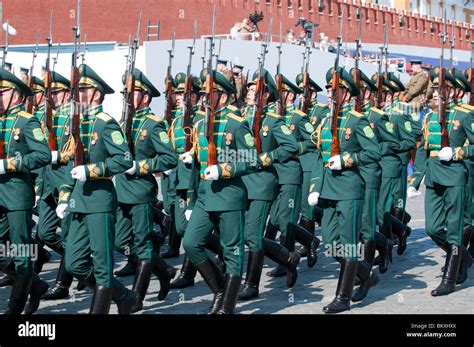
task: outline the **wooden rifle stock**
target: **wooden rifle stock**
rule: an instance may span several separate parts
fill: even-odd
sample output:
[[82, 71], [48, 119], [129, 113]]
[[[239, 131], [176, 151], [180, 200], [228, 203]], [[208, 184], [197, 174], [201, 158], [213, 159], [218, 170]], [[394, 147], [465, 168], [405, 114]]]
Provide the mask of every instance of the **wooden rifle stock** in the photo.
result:
[[208, 100], [208, 110], [207, 129], [208, 153], [208, 166], [217, 165], [217, 149], [214, 140], [214, 118], [215, 114], [214, 105], [214, 96], [213, 89], [214, 79], [211, 70], [206, 77], [206, 92]]
[[131, 152], [134, 153], [134, 144], [132, 130], [133, 116], [135, 112], [134, 103], [135, 77], [132, 71], [127, 77], [126, 85], [127, 101], [127, 108], [124, 119], [125, 135], [126, 135], [127, 143]]
[[192, 138], [191, 119], [191, 115], [193, 111], [193, 107], [191, 101], [191, 97], [192, 81], [191, 77], [187, 74], [185, 82], [184, 100], [185, 106], [185, 113], [183, 116], [183, 128], [185, 135], [185, 142], [184, 151], [187, 152], [191, 150], [192, 144]]
[[71, 71], [71, 86], [72, 100], [71, 105], [72, 115], [71, 113], [72, 121], [72, 125], [71, 132], [74, 139], [74, 166], [83, 165], [85, 161], [84, 158], [84, 149], [83, 144], [81, 138], [80, 118], [79, 99], [79, 70], [76, 66], [72, 66]]
[[332, 124], [331, 125], [332, 140], [331, 149], [331, 156], [340, 155], [340, 144], [338, 134], [338, 128], [339, 100], [339, 85], [340, 75], [338, 71], [334, 68], [332, 79], [332, 94], [333, 112], [331, 120]]
[[449, 145], [449, 135], [447, 130], [446, 117], [446, 97], [447, 99], [445, 84], [445, 76], [446, 70], [443, 68], [441, 68], [439, 73], [438, 100], [438, 118], [441, 128], [441, 148], [448, 147]]
[[[254, 116], [253, 123], [253, 128], [254, 138], [257, 154], [260, 154], [262, 151], [262, 146], [260, 134], [261, 124], [261, 119], [263, 111], [263, 102], [264, 82], [264, 78], [261, 74], [257, 81], [256, 91], [257, 95], [258, 105]], [[284, 109], [282, 104], [281, 110]]]

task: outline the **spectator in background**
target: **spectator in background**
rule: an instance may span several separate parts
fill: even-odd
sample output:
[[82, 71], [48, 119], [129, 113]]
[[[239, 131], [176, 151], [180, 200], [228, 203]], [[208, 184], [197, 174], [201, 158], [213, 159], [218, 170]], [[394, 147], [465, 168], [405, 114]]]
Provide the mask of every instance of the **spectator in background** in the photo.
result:
[[230, 35], [231, 39], [250, 40], [252, 39], [252, 34], [255, 30], [255, 28], [253, 28], [249, 25], [249, 21], [247, 18], [243, 18], [242, 22], [236, 22], [230, 31]]
[[298, 41], [298, 45], [305, 45], [306, 35], [306, 31], [304, 30], [303, 29], [300, 33], [300, 35]]
[[288, 28], [290, 29], [287, 29], [287, 35], [286, 37], [287, 43], [294, 44], [298, 43], [295, 37], [294, 30], [292, 28]]
[[319, 44], [320, 50], [324, 52], [328, 52], [328, 48], [329, 40], [328, 36], [323, 33], [319, 33]]

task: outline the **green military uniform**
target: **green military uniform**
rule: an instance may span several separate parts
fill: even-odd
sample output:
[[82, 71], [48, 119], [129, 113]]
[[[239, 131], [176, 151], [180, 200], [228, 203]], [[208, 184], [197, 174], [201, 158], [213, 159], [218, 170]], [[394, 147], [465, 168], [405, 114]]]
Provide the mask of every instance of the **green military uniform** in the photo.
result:
[[[85, 181], [73, 179], [71, 175], [65, 175], [59, 197], [59, 204], [68, 203], [67, 211], [72, 214], [66, 249], [66, 270], [89, 286], [96, 285], [90, 313], [108, 313], [111, 298], [120, 306], [121, 301], [135, 301], [135, 297], [127, 296], [128, 291], [113, 277], [116, 211], [117, 207], [117, 198], [112, 177], [132, 167], [132, 158], [118, 123], [109, 115], [103, 111], [102, 104], [85, 110], [80, 121], [80, 136], [84, 149], [84, 165], [76, 168], [85, 172]], [[115, 92], [89, 66], [82, 64], [79, 68], [80, 77], [79, 88], [94, 88], [95, 93], [99, 92], [103, 95]]]
[[[357, 254], [356, 249], [359, 237], [365, 190], [365, 185], [360, 172], [360, 167], [381, 160], [380, 147], [368, 120], [361, 114], [350, 109], [351, 105], [347, 104], [340, 107], [337, 123], [338, 136], [340, 143], [340, 157], [335, 157], [332, 153], [332, 132], [330, 128], [330, 117], [325, 118], [317, 129], [318, 143], [321, 153], [320, 160], [315, 162], [310, 185], [310, 193], [319, 193], [323, 210], [322, 223], [323, 242], [333, 251], [332, 255], [341, 262], [341, 271], [336, 298], [323, 311], [332, 313], [339, 312], [349, 309], [352, 295], [353, 285], [356, 274], [364, 281], [368, 281], [370, 274], [370, 268], [366, 262], [357, 262]], [[356, 96], [360, 92], [354, 81], [347, 71], [340, 67], [340, 87], [347, 89], [352, 96]], [[330, 160], [340, 160], [341, 169], [330, 170]], [[326, 73], [327, 86], [332, 84], [333, 68]], [[336, 252], [338, 248], [342, 248], [340, 252]]]
[[[137, 306], [132, 309], [132, 313], [142, 309], [142, 303], [147, 291], [153, 266], [152, 262], [156, 263], [161, 262], [158, 254], [153, 253], [152, 235], [153, 231], [153, 206], [156, 201], [158, 193], [158, 184], [153, 174], [171, 169], [177, 165], [177, 158], [174, 152], [164, 123], [152, 113], [151, 108], [147, 107], [134, 112], [130, 137], [133, 143], [133, 155], [135, 166], [135, 172], [120, 173], [116, 177], [116, 187], [118, 203], [116, 228], [115, 247], [120, 252], [138, 258], [138, 264], [133, 289], [137, 294]], [[135, 69], [135, 90], [147, 95], [151, 98], [160, 96], [159, 92], [139, 69]], [[124, 75], [123, 83], [127, 82]]]
[[[0, 182], [0, 241], [3, 247], [7, 249], [7, 241], [18, 247], [24, 247], [23, 251], [12, 257], [8, 256], [0, 257], [0, 269], [8, 274], [7, 266], [14, 260], [16, 273], [9, 304], [9, 313], [20, 314], [23, 310], [33, 279], [33, 272], [31, 260], [31, 232], [32, 210], [34, 198], [33, 182], [31, 176], [31, 171], [47, 165], [51, 160], [51, 155], [38, 119], [25, 111], [21, 104], [11, 107], [6, 106], [6, 113], [0, 118], [1, 128], [1, 142], [3, 158], [1, 157]], [[2, 91], [13, 90], [24, 96], [32, 94], [27, 86], [12, 74], [4, 69], [0, 69], [0, 87]]]
[[[193, 174], [195, 178], [201, 177], [201, 180], [191, 179], [192, 185], [196, 185], [197, 197], [195, 203], [191, 202], [190, 206], [193, 212], [186, 228], [183, 243], [184, 248], [191, 261], [197, 268], [215, 294], [215, 299], [212, 312], [232, 312], [235, 306], [242, 273], [244, 245], [244, 212], [247, 205], [246, 189], [241, 176], [254, 171], [256, 166], [255, 149], [254, 140], [246, 122], [241, 118], [237, 108], [230, 106], [215, 111], [214, 120], [214, 142], [217, 149], [217, 165], [208, 167], [208, 141], [204, 132], [205, 126], [204, 120], [198, 121], [194, 127], [194, 149]], [[219, 227], [221, 243], [226, 267], [226, 284], [220, 272], [208, 257], [204, 248], [208, 237], [215, 227]], [[213, 71], [215, 92], [229, 94], [235, 93], [235, 89], [227, 79], [220, 73]], [[205, 171], [217, 168], [218, 180], [205, 180]]]
[[[41, 175], [41, 191], [39, 203], [39, 212], [38, 237], [40, 241], [60, 254], [64, 253], [64, 241], [66, 240], [70, 218], [68, 217], [62, 220], [59, 219], [55, 211], [59, 194], [60, 187], [63, 182], [63, 177], [71, 171], [73, 165], [70, 159], [72, 155], [72, 151], [70, 139], [70, 106], [66, 104], [53, 112], [52, 120], [57, 142], [58, 153], [58, 157], [56, 162], [45, 167]], [[58, 73], [52, 71], [52, 81], [51, 85], [52, 91], [56, 91], [60, 90], [69, 91], [70, 81]], [[63, 236], [62, 238], [55, 232], [60, 225]], [[37, 116], [40, 120], [43, 117], [44, 107]]]
[[[446, 108], [445, 119], [448, 135], [449, 147], [442, 147], [441, 127], [438, 117], [438, 111], [428, 113], [424, 137], [424, 146], [427, 158], [425, 183], [426, 187], [425, 203], [426, 229], [427, 233], [435, 242], [440, 247], [448, 254], [441, 284], [430, 293], [434, 296], [447, 295], [454, 291], [460, 266], [467, 272], [467, 268], [472, 264], [472, 260], [462, 245], [465, 202], [465, 192], [468, 175], [468, 171], [464, 159], [471, 157], [474, 149], [474, 122], [471, 114], [467, 109], [455, 106], [451, 101]], [[445, 83], [448, 88], [455, 88], [457, 81], [450, 73], [446, 73]], [[430, 76], [434, 88], [438, 87], [439, 67], [431, 71]]]

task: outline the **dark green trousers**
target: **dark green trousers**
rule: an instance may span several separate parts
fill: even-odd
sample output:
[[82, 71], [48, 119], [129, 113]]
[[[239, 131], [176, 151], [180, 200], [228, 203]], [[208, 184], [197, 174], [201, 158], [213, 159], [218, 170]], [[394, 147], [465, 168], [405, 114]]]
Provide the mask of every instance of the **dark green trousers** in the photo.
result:
[[115, 227], [116, 231], [115, 238], [115, 247], [118, 252], [127, 255], [135, 255], [142, 261], [151, 263], [153, 248], [151, 237], [153, 232], [153, 203], [135, 204], [125, 204], [119, 203], [117, 211], [117, 221]]
[[245, 242], [248, 246], [251, 252], [259, 252], [263, 250], [263, 235], [266, 225], [266, 221], [269, 213], [271, 202], [262, 200], [248, 200], [248, 204], [245, 213], [245, 223], [244, 236]]
[[[40, 242], [45, 244], [53, 250], [57, 250], [61, 244], [64, 248], [71, 218], [70, 214], [61, 220], [56, 214], [56, 210], [57, 204], [53, 196], [49, 195], [47, 198], [39, 200], [38, 204], [39, 210], [39, 219], [37, 233]], [[56, 233], [59, 226], [62, 232], [62, 237]]]
[[298, 219], [301, 208], [301, 198], [302, 192], [301, 185], [291, 184], [279, 185], [279, 192], [277, 198], [272, 204], [270, 211], [270, 220], [273, 225], [279, 229], [282, 235], [286, 237], [288, 232], [297, 224]]
[[115, 222], [116, 217], [115, 213], [109, 212], [103, 213], [92, 213], [88, 214], [80, 213], [72, 213], [72, 217], [69, 231], [65, 257], [66, 263], [66, 270], [75, 277], [81, 280], [85, 279], [93, 269], [97, 285], [113, 288], [115, 280], [113, 276], [114, 258]]
[[185, 236], [184, 235], [188, 222], [185, 217], [185, 212], [187, 208], [187, 196], [186, 191], [177, 191], [176, 194], [174, 206], [174, 220], [175, 224], [176, 232], [181, 238]]
[[206, 241], [208, 237], [213, 231], [215, 227], [219, 227], [220, 233], [220, 242], [223, 248], [223, 255], [226, 266], [226, 273], [232, 275], [241, 276], [243, 271], [244, 245], [244, 222], [245, 214], [243, 210], [209, 212], [204, 210], [202, 201], [198, 198], [193, 209], [192, 215], [189, 221], [184, 235], [183, 246], [191, 262], [196, 265], [201, 263], [208, 258], [205, 248]]
[[[32, 257], [34, 254], [30, 251], [33, 244], [31, 236], [32, 209], [12, 211], [7, 210], [4, 208], [0, 208], [0, 245], [2, 248], [2, 253], [0, 256], [0, 269], [4, 270], [13, 259], [16, 271], [21, 274], [28, 276], [32, 274]], [[7, 242], [18, 251], [13, 257], [7, 256], [3, 256], [7, 246]]]
[[321, 205], [323, 212], [321, 229], [324, 244], [329, 256], [334, 257], [339, 257], [349, 259], [355, 259], [358, 257], [357, 250], [357, 245], [359, 240], [362, 212], [364, 200], [363, 199], [335, 201], [335, 200], [321, 199]]
[[[377, 216], [379, 224], [383, 223], [384, 219], [384, 215], [390, 217], [392, 209], [394, 206], [394, 196], [398, 178], [386, 177], [382, 177], [377, 206]], [[386, 216], [386, 220], [389, 220]]]
[[401, 170], [401, 177], [396, 179], [397, 185], [396, 183], [394, 194], [394, 207], [400, 209], [404, 211], [406, 206], [407, 192], [407, 165], [402, 165]]
[[465, 203], [465, 186], [459, 186], [449, 187], [438, 185], [435, 187], [426, 187], [425, 202], [425, 208], [426, 232], [435, 242], [440, 247], [445, 248], [449, 245], [453, 245], [462, 246], [462, 240], [464, 220], [463, 218]]
[[366, 241], [374, 239], [377, 228], [377, 208], [379, 193], [379, 188], [366, 188], [365, 193], [362, 212], [361, 227], [360, 231], [362, 240]]
[[303, 177], [301, 205], [301, 212], [302, 216], [306, 218], [308, 220], [313, 221], [314, 219], [314, 207], [309, 205], [308, 201], [310, 182], [312, 172], [311, 171], [307, 172], [303, 171]]
[[174, 183], [176, 172], [176, 170], [172, 170], [174, 171], [168, 176], [167, 176], [163, 174], [161, 176], [161, 190], [163, 198], [163, 207], [166, 213], [169, 215], [171, 214], [171, 205], [174, 204], [176, 196], [175, 183]]
[[473, 198], [474, 180], [474, 176], [473, 178], [474, 173], [473, 162], [470, 160], [466, 160], [466, 165], [468, 172], [468, 180], [467, 180], [465, 196], [466, 197], [464, 217], [464, 225], [472, 225], [474, 209], [473, 208]]

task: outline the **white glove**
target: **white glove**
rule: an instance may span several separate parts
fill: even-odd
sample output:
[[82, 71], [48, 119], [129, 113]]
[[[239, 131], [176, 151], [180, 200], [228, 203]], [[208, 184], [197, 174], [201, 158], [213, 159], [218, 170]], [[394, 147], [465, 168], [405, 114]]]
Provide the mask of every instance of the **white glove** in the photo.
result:
[[172, 173], [172, 169], [170, 169], [165, 171], [164, 170], [163, 175], [168, 176]]
[[67, 216], [68, 212], [66, 210], [68, 206], [69, 205], [65, 203], [61, 203], [57, 205], [56, 212], [57, 216], [61, 219], [63, 219]]
[[129, 175], [134, 175], [136, 172], [136, 163], [134, 160], [133, 163], [132, 167], [126, 170], [125, 173]]
[[86, 170], [84, 165], [79, 165], [81, 166], [74, 167], [71, 171], [71, 177], [79, 181], [85, 182], [87, 179], [86, 174]]
[[187, 221], [189, 221], [191, 217], [192, 213], [192, 210], [187, 210], [189, 209], [185, 210], [185, 217]]
[[409, 186], [407, 190], [407, 197], [410, 198], [411, 198], [421, 195], [421, 191], [420, 193], [415, 187], [411, 186]]
[[35, 198], [35, 202], [33, 207], [36, 207], [38, 202], [40, 198], [40, 196], [36, 195]]
[[204, 176], [206, 180], [217, 180], [219, 179], [219, 175], [217, 166], [216, 165], [212, 165], [207, 168], [204, 173]]
[[438, 153], [439, 159], [442, 161], [451, 161], [453, 158], [453, 151], [451, 147], [443, 147]]
[[308, 202], [310, 206], [314, 206], [317, 205], [319, 199], [319, 195], [321, 195], [317, 192], [312, 192], [314, 193], [310, 193], [308, 197]]
[[6, 173], [4, 165], [4, 160], [0, 160], [0, 174], [4, 174]]
[[192, 156], [191, 156], [190, 152], [186, 152], [182, 155], [182, 159], [183, 163], [188, 164], [192, 164], [193, 160]]
[[57, 164], [58, 158], [58, 151], [52, 151], [51, 154], [52, 158], [51, 163], [53, 164]]
[[339, 155], [334, 155], [336, 156], [332, 156], [329, 160], [329, 164], [330, 162], [329, 168], [332, 170], [341, 170], [342, 168], [341, 156]]

